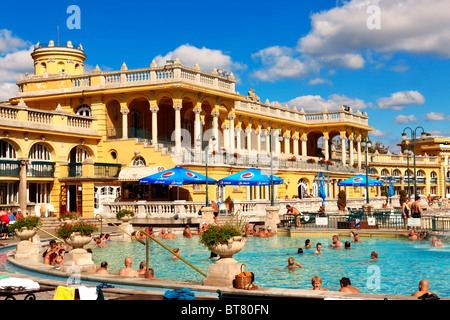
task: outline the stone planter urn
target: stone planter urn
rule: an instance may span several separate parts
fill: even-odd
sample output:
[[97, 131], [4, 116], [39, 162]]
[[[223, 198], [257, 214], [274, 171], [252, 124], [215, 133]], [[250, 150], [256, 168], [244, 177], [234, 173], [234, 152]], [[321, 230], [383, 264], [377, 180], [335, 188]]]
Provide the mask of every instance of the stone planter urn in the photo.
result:
[[32, 229], [24, 229], [20, 230], [20, 231], [16, 229], [15, 232], [15, 236], [19, 238], [22, 241], [28, 240], [37, 234], [37, 229], [35, 228]]
[[119, 218], [122, 222], [122, 223], [120, 226], [120, 228], [123, 232], [123, 237], [122, 235], [123, 240], [127, 241], [131, 241], [131, 237], [130, 236], [134, 231], [134, 229], [130, 221], [133, 219], [133, 216], [129, 215], [125, 215]]
[[39, 252], [39, 246], [37, 246], [30, 240], [37, 234], [37, 228], [32, 228], [34, 229], [29, 229], [15, 230], [15, 236], [21, 240], [16, 244], [15, 259], [31, 259], [37, 261]]
[[72, 250], [65, 254], [64, 261], [60, 269], [65, 272], [95, 272], [96, 268], [94, 263], [92, 259], [92, 254], [86, 250], [82, 248], [87, 244], [93, 239], [93, 235], [82, 235], [78, 232], [74, 232], [68, 238], [64, 239], [67, 244], [73, 248]]
[[124, 223], [130, 222], [133, 218], [133, 216], [129, 215], [125, 215], [119, 219]]
[[246, 238], [240, 236], [236, 236], [230, 239], [229, 239], [227, 244], [217, 244], [213, 246], [211, 251], [216, 254], [220, 256], [220, 259], [231, 259], [235, 260], [231, 257], [241, 251], [245, 244], [247, 240]]
[[93, 236], [92, 235], [86, 236], [87, 235], [82, 235], [78, 232], [75, 232], [71, 234], [70, 237], [65, 239], [65, 242], [69, 245], [74, 249], [82, 249], [84, 245], [88, 244], [93, 238]]
[[247, 240], [245, 237], [236, 236], [230, 239], [227, 244], [220, 244], [214, 245], [211, 251], [219, 255], [221, 257], [215, 263], [209, 265], [209, 272], [207, 276], [203, 281], [204, 285], [223, 287], [231, 287], [236, 275], [240, 273], [242, 264], [237, 262], [232, 256], [236, 254], [242, 250]]

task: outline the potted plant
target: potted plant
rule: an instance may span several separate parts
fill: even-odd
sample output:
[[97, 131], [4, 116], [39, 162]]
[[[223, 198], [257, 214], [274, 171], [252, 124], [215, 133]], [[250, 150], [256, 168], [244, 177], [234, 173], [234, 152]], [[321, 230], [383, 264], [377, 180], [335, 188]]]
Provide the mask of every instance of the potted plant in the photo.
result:
[[132, 210], [122, 209], [116, 213], [116, 218], [122, 220], [123, 222], [127, 222], [131, 220], [134, 215], [134, 212]]
[[317, 162], [322, 165], [326, 164], [326, 161], [323, 159], [321, 159]]
[[11, 232], [15, 232], [15, 235], [21, 240], [27, 240], [31, 238], [35, 235], [37, 231], [36, 228], [42, 225], [42, 221], [39, 217], [33, 216], [28, 216], [26, 217], [17, 219], [13, 224], [9, 225], [9, 231]]
[[66, 213], [62, 213], [58, 219], [59, 221], [68, 223], [72, 223], [77, 220], [79, 216], [76, 212], [72, 211], [67, 211]]
[[339, 210], [343, 211], [344, 209], [345, 211], [346, 203], [346, 194], [344, 190], [340, 190], [338, 194], [338, 199], [337, 203]]
[[333, 165], [333, 162], [331, 160], [327, 160], [326, 163], [328, 165]]
[[73, 224], [64, 223], [56, 229], [56, 235], [64, 240], [64, 241], [75, 249], [81, 248], [92, 240], [93, 234], [97, 229], [97, 226], [88, 222], [79, 221]]
[[289, 157], [287, 160], [290, 161], [294, 162], [298, 159], [294, 156]]
[[200, 235], [199, 242], [211, 251], [217, 254], [222, 258], [232, 258], [232, 256], [240, 251], [246, 243], [245, 232], [244, 233], [245, 223], [240, 219], [236, 221], [232, 220], [222, 225], [209, 225], [205, 231]]
[[315, 163], [315, 159], [311, 158], [307, 160], [307, 163], [311, 163], [311, 164]]

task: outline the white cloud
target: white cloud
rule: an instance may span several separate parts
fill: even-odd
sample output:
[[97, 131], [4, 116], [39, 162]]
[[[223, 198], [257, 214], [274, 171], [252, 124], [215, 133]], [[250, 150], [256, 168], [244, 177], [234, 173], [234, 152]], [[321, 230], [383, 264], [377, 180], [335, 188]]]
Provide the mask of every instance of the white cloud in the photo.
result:
[[225, 54], [220, 50], [209, 49], [204, 47], [200, 48], [188, 44], [184, 44], [163, 56], [159, 55], [155, 58], [156, 63], [160, 66], [166, 65], [166, 60], [174, 60], [179, 57], [182, 65], [193, 67], [197, 62], [202, 70], [210, 73], [214, 68], [229, 71], [227, 72], [234, 71], [245, 68], [246, 66], [239, 63], [233, 62], [230, 56]]
[[325, 99], [318, 95], [307, 95], [298, 97], [291, 100], [286, 103], [292, 107], [296, 107], [299, 111], [302, 107], [306, 112], [322, 112], [325, 106], [328, 111], [334, 111], [339, 110], [342, 105], [346, 105], [352, 108], [353, 112], [363, 109], [367, 108], [368, 106], [363, 100], [356, 98], [351, 98], [341, 95], [334, 94]]
[[322, 78], [314, 78], [309, 81], [308, 84], [312, 86], [314, 85], [325, 84], [332, 86], [333, 84], [331, 80]]
[[387, 133], [383, 131], [377, 129], [375, 130], [370, 132], [369, 134], [372, 136], [379, 137], [383, 137], [387, 136]]
[[377, 99], [378, 107], [381, 109], [392, 109], [398, 111], [409, 105], [420, 105], [425, 103], [425, 99], [422, 94], [417, 91], [409, 90], [411, 91], [402, 91], [394, 93], [389, 97], [385, 97]]
[[450, 118], [443, 113], [437, 112], [428, 112], [424, 117], [425, 120], [430, 121], [437, 121], [446, 120]]
[[[366, 49], [372, 49], [378, 52], [397, 52], [402, 51], [417, 54], [426, 54], [450, 58], [450, 30], [448, 26], [450, 22], [450, 2], [446, 0], [400, 0], [396, 1], [388, 0], [380, 0], [375, 3], [371, 0], [354, 0], [346, 2], [343, 6], [326, 11], [317, 13], [311, 15], [312, 31], [307, 35], [298, 40], [298, 50], [303, 53], [307, 53], [319, 57], [327, 57], [331, 51], [335, 55], [357, 54]], [[375, 4], [380, 8], [380, 29], [369, 29], [366, 23], [373, 13], [367, 13], [368, 7]]]
[[0, 101], [7, 101], [11, 98], [16, 96], [17, 94], [17, 87], [15, 83], [1, 83], [0, 81]]
[[5, 101], [17, 95], [17, 87], [15, 83], [22, 74], [23, 76], [26, 72], [33, 73], [34, 71], [34, 66], [33, 61], [30, 55], [33, 49], [28, 42], [14, 36], [13, 36], [11, 31], [3, 29], [4, 30], [0, 30], [0, 101]]
[[4, 53], [13, 52], [21, 48], [27, 47], [29, 44], [28, 42], [21, 39], [15, 36], [13, 36], [11, 31], [6, 29], [1, 29], [0, 32], [0, 53]]
[[309, 68], [304, 63], [294, 56], [295, 51], [287, 47], [273, 46], [261, 50], [251, 55], [253, 59], [261, 61], [263, 68], [254, 72], [253, 76], [261, 80], [270, 82], [286, 78], [301, 78], [305, 76], [310, 72]]
[[396, 123], [401, 124], [414, 123], [418, 123], [418, 119], [413, 115], [408, 115], [410, 116], [404, 115], [397, 115], [399, 116], [395, 117], [393, 121]]
[[[325, 68], [333, 68], [354, 70], [361, 69], [368, 63], [377, 68], [383, 68], [387, 66], [387, 61], [392, 59], [394, 54], [399, 53], [419, 54], [446, 58], [450, 58], [450, 0], [400, 0], [396, 1], [388, 0], [353, 0], [344, 2], [332, 9], [311, 14], [311, 29], [309, 33], [299, 39], [295, 49], [296, 53], [286, 53], [291, 48], [283, 48], [283, 54], [275, 55], [273, 50], [276, 46], [263, 49], [254, 55], [260, 56], [265, 52], [271, 52], [273, 59], [261, 60], [262, 68], [253, 73], [257, 78], [267, 81], [274, 77], [278, 79], [287, 78], [301, 78]], [[368, 21], [374, 13], [366, 11], [370, 6], [375, 4], [379, 9], [381, 25], [379, 29], [368, 28]], [[389, 68], [394, 72], [404, 72], [410, 68], [404, 64], [398, 64]]]

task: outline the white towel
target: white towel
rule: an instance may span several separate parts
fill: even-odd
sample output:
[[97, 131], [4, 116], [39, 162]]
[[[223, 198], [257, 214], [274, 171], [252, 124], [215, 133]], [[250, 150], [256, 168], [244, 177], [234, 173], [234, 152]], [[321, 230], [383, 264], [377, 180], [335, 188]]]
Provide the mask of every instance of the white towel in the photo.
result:
[[18, 278], [11, 277], [9, 278], [1, 279], [0, 282], [0, 288], [3, 289], [6, 287], [11, 287], [9, 286], [18, 287], [24, 287], [24, 289], [29, 289], [27, 290], [35, 289], [39, 289], [40, 287], [39, 283], [36, 282], [30, 279]]
[[96, 287], [90, 288], [83, 286], [79, 286], [78, 288], [80, 296], [80, 300], [97, 300], [98, 295]]

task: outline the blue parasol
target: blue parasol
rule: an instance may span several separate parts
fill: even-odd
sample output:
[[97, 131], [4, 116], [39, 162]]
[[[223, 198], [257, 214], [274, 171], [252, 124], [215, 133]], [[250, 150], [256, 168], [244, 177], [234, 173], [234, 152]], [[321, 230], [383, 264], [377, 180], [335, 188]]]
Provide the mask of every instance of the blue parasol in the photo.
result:
[[[177, 166], [177, 167], [154, 174], [143, 178], [139, 180], [139, 184], [154, 184], [169, 185], [180, 186], [190, 184], [206, 184], [206, 176], [184, 168]], [[217, 182], [216, 180], [208, 177], [208, 184], [213, 184]]]
[[326, 196], [324, 176], [322, 172], [320, 172], [318, 176], [319, 176], [319, 180], [318, 185], [319, 183], [318, 196], [321, 197], [323, 199], [322, 204], [322, 206], [325, 206], [325, 200]]
[[[338, 186], [348, 186], [361, 187], [365, 187], [366, 185], [366, 176], [361, 174], [350, 178], [345, 180], [338, 183]], [[369, 187], [374, 186], [383, 186], [383, 182], [370, 177], [369, 177], [368, 184]]]
[[[253, 168], [249, 168], [249, 169], [236, 173], [222, 179], [218, 180], [218, 185], [234, 185], [255, 186], [266, 186], [271, 184], [271, 175], [267, 173], [257, 169]], [[273, 181], [274, 185], [281, 184], [285, 181], [279, 177], [273, 176]]]
[[394, 191], [393, 178], [392, 175], [389, 179], [389, 198], [393, 197], [394, 195]]

